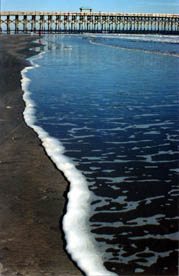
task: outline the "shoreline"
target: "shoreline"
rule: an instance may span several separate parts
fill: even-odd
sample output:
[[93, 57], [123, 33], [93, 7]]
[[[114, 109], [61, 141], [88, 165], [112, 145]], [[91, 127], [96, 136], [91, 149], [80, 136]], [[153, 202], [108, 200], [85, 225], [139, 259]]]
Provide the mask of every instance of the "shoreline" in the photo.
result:
[[0, 127], [1, 132], [0, 143], [0, 149], [1, 153], [0, 162], [0, 262], [0, 275], [13, 276], [13, 275], [30, 276], [50, 275], [59, 276], [76, 276], [84, 275], [75, 266], [64, 250], [64, 243], [63, 234], [59, 225], [59, 221], [63, 215], [66, 203], [66, 191], [68, 188], [68, 184], [62, 174], [57, 170], [52, 162], [45, 153], [40, 141], [35, 132], [25, 124], [23, 116], [25, 105], [22, 97], [23, 93], [20, 82], [22, 69], [30, 64], [25, 60], [37, 53], [28, 49], [36, 45], [32, 42], [40, 37], [36, 36], [20, 35], [1, 35], [0, 40]]

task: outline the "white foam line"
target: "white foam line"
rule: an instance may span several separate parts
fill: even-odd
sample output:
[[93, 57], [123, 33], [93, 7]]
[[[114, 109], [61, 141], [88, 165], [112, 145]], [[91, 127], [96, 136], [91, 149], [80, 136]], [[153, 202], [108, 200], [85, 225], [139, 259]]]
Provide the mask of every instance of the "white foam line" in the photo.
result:
[[115, 48], [118, 48], [124, 50], [133, 51], [147, 53], [157, 54], [170, 56], [174, 56], [178, 58], [179, 58], [179, 55], [177, 53], [175, 54], [164, 52], [155, 51], [142, 49], [132, 48], [123, 47], [119, 45], [104, 44], [104, 43], [99, 42], [95, 42], [91, 39], [87, 40], [89, 41], [89, 43], [99, 46]]
[[33, 61], [42, 57], [42, 53], [30, 59], [30, 61], [32, 66], [27, 67], [21, 71], [22, 78], [21, 82], [24, 93], [23, 98], [26, 105], [24, 112], [24, 117], [26, 124], [32, 128], [38, 135], [48, 155], [56, 165], [59, 170], [62, 171], [70, 183], [70, 189], [68, 196], [67, 212], [63, 219], [63, 230], [64, 230], [67, 243], [66, 249], [70, 253], [72, 258], [77, 264], [86, 274], [88, 276], [115, 276], [115, 273], [107, 271], [103, 264], [102, 252], [98, 252], [94, 239], [90, 233], [88, 220], [89, 220], [90, 193], [88, 187], [85, 177], [75, 167], [71, 160], [64, 155], [64, 146], [56, 139], [49, 136], [49, 134], [36, 124], [35, 105], [31, 98], [31, 93], [29, 90], [29, 85], [31, 81], [26, 75], [28, 71], [38, 67]]
[[[104, 38], [108, 38], [121, 39], [136, 40], [140, 40], [140, 42], [146, 41], [153, 42], [158, 42], [171, 43], [178, 44], [179, 42], [179, 40], [177, 40], [178, 36], [174, 41], [173, 37], [165, 36], [167, 37], [157, 36], [153, 37], [146, 35], [139, 35], [141, 36], [133, 35], [122, 35], [118, 34], [108, 35], [109, 34], [101, 35], [91, 35], [90, 33], [90, 37], [98, 38], [96, 37]], [[89, 34], [85, 35], [88, 36], [89, 36]], [[167, 38], [169, 39], [166, 39]]]
[[150, 234], [143, 236], [129, 237], [129, 239], [134, 240], [138, 240], [153, 239], [158, 239], [160, 240], [165, 239], [174, 240], [178, 241], [179, 239], [179, 231], [174, 233], [169, 234], [165, 234], [163, 235], [159, 234], [153, 235], [155, 234]]
[[139, 217], [135, 219], [131, 220], [128, 220], [127, 223], [132, 223], [139, 226], [148, 225], [146, 224], [151, 225], [160, 225], [160, 219], [166, 216], [162, 214], [158, 214], [153, 216], [147, 217]]

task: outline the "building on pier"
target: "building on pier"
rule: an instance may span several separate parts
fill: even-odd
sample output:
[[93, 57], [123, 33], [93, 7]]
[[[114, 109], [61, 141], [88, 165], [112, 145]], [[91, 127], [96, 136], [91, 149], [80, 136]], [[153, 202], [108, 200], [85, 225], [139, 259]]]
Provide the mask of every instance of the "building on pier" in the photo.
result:
[[81, 12], [85, 11], [92, 12], [92, 8], [86, 7], [81, 7], [80, 9], [80, 13]]
[[150, 33], [173, 34], [179, 34], [179, 15], [175, 14], [159, 14], [119, 13], [93, 12], [92, 13], [92, 9], [80, 8], [80, 12], [17, 12], [12, 11], [0, 12], [0, 32], [4, 31], [8, 32], [14, 31], [15, 33], [22, 32], [36, 31], [40, 30], [45, 33], [46, 32], [55, 32], [59, 33], [64, 32], [96, 32], [119, 33]]

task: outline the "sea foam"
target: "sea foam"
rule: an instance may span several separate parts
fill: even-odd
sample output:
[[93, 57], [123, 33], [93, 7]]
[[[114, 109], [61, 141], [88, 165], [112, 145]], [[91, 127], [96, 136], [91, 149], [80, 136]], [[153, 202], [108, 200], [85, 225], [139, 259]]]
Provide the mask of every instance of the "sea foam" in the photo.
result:
[[25, 102], [26, 106], [23, 114], [26, 124], [36, 132], [41, 140], [47, 154], [56, 165], [59, 170], [62, 171], [70, 183], [70, 187], [68, 195], [67, 211], [63, 219], [63, 228], [67, 245], [66, 249], [81, 270], [83, 270], [87, 276], [114, 276], [118, 274], [106, 270], [103, 264], [103, 254], [98, 250], [94, 239], [91, 233], [88, 225], [89, 215], [90, 198], [91, 196], [86, 179], [79, 170], [77, 170], [71, 159], [64, 155], [65, 150], [62, 144], [57, 139], [52, 137], [42, 128], [36, 124], [35, 108], [35, 104], [31, 98], [31, 93], [29, 89], [29, 85], [31, 81], [27, 76], [28, 71], [33, 69], [39, 67], [34, 61], [43, 57], [44, 51], [36, 56], [29, 59], [31, 66], [24, 68], [21, 72], [22, 77], [21, 81], [22, 89], [24, 92], [23, 99]]

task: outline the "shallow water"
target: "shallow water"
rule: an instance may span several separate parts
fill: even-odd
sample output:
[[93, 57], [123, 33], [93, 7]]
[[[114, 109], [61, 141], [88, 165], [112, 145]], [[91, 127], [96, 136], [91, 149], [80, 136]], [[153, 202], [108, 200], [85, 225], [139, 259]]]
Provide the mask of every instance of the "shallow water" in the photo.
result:
[[[46, 45], [46, 52], [41, 59], [34, 60], [39, 66], [25, 73], [31, 81], [28, 88], [31, 92], [30, 98], [35, 104], [35, 123], [51, 137], [55, 138], [62, 143], [64, 150], [63, 154], [69, 158], [67, 162], [75, 166], [80, 174], [77, 179], [81, 181], [78, 192], [78, 200], [84, 203], [81, 208], [78, 203], [79, 225], [84, 216], [84, 224], [80, 233], [85, 232], [85, 244], [90, 230], [94, 241], [93, 251], [101, 258], [103, 266], [109, 271], [113, 271], [117, 275], [176, 275], [178, 262], [178, 220], [179, 216], [178, 209], [178, 147], [179, 133], [178, 129], [179, 61], [179, 37], [119, 35], [50, 35], [43, 38]], [[86, 271], [86, 275], [92, 275], [92, 264]], [[70, 183], [76, 176], [76, 171], [70, 175]], [[70, 199], [77, 198], [75, 192], [71, 192]], [[62, 144], [52, 144], [57, 150]], [[54, 162], [60, 163], [61, 157], [57, 157]], [[84, 188], [85, 192], [80, 197], [79, 192]], [[80, 266], [80, 257], [74, 257]], [[67, 235], [74, 234], [73, 227]], [[98, 265], [95, 265], [95, 273], [98, 273]], [[109, 275], [105, 271], [98, 275]], [[70, 216], [68, 221], [74, 220]], [[74, 250], [70, 249], [72, 256]], [[69, 237], [68, 242], [72, 243]]]

